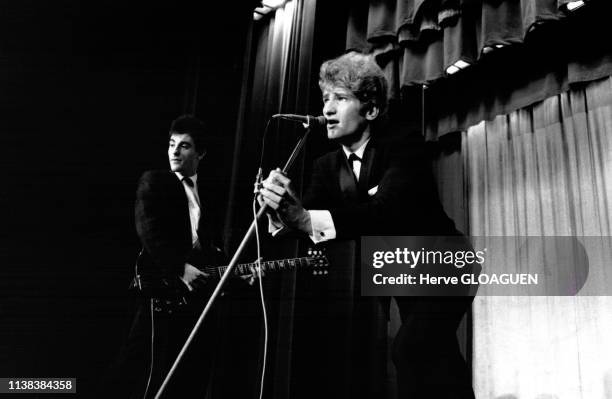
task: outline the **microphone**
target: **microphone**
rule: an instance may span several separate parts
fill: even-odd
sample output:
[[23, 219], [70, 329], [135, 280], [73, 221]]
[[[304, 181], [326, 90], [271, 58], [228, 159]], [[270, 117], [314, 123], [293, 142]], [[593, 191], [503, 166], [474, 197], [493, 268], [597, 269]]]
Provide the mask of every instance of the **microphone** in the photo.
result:
[[300, 122], [304, 124], [308, 127], [315, 126], [326, 126], [327, 122], [324, 116], [314, 116], [308, 115], [286, 114], [276, 114], [271, 117], [277, 119], [282, 119]]

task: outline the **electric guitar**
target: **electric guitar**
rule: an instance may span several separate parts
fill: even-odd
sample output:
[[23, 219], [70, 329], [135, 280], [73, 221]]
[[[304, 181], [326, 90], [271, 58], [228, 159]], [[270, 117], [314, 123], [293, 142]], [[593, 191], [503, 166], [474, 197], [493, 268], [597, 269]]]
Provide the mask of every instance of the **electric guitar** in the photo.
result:
[[[265, 261], [261, 261], [260, 265], [262, 273], [275, 272], [297, 269], [312, 269], [313, 275], [328, 275], [329, 262], [323, 250], [310, 248], [307, 252], [308, 256], [302, 257]], [[257, 261], [250, 263], [245, 263], [236, 265], [233, 271], [233, 276], [257, 275], [256, 269], [258, 265]], [[199, 269], [212, 276], [220, 278], [227, 270], [228, 266], [210, 266]]]
[[[190, 302], [201, 300], [210, 294], [209, 289], [215, 285], [210, 283], [202, 289], [197, 289], [192, 292], [188, 291], [185, 285], [177, 278], [176, 281], [170, 282], [166, 279], [156, 279], [150, 280], [136, 272], [135, 277], [129, 287], [145, 296], [153, 297], [154, 307], [156, 311], [171, 313], [175, 309]], [[313, 276], [324, 276], [328, 274], [329, 262], [322, 249], [309, 248], [307, 256], [302, 257], [263, 261], [259, 262], [262, 273], [279, 272], [291, 270], [311, 269]], [[257, 275], [257, 262], [237, 264], [233, 270], [233, 276]], [[208, 266], [199, 269], [210, 275], [209, 280], [219, 280], [229, 266]]]

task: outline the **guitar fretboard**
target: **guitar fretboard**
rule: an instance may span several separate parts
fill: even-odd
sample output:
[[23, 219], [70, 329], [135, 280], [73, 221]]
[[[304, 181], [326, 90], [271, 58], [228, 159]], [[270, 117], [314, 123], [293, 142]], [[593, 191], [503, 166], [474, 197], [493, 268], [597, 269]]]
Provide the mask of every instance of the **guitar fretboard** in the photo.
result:
[[[260, 264], [263, 272], [283, 271], [303, 267], [307, 267], [311, 265], [313, 258], [311, 257], [297, 257], [299, 258], [294, 258], [266, 261], [262, 261]], [[257, 262], [238, 264], [234, 269], [233, 274], [238, 276], [251, 274], [257, 266]], [[203, 270], [207, 273], [220, 277], [224, 274], [228, 267], [229, 266], [220, 266], [216, 267], [205, 267]]]

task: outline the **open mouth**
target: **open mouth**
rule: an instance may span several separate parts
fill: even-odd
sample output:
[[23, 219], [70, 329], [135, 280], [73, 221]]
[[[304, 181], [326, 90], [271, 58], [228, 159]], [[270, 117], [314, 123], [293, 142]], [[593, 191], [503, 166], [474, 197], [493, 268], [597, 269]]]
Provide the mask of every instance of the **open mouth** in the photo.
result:
[[329, 119], [328, 121], [327, 119], [327, 128], [335, 128], [338, 124], [339, 123], [338, 120], [333, 119]]

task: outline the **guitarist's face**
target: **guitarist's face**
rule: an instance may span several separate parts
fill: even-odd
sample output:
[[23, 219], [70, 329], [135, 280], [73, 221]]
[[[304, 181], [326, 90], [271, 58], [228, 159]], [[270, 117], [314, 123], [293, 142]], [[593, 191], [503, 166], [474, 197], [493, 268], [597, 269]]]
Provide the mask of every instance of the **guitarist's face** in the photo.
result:
[[168, 156], [171, 170], [174, 172], [178, 172], [187, 177], [194, 175], [197, 171], [198, 166], [205, 153], [198, 153], [191, 135], [185, 134], [174, 133], [170, 136], [168, 150]]

